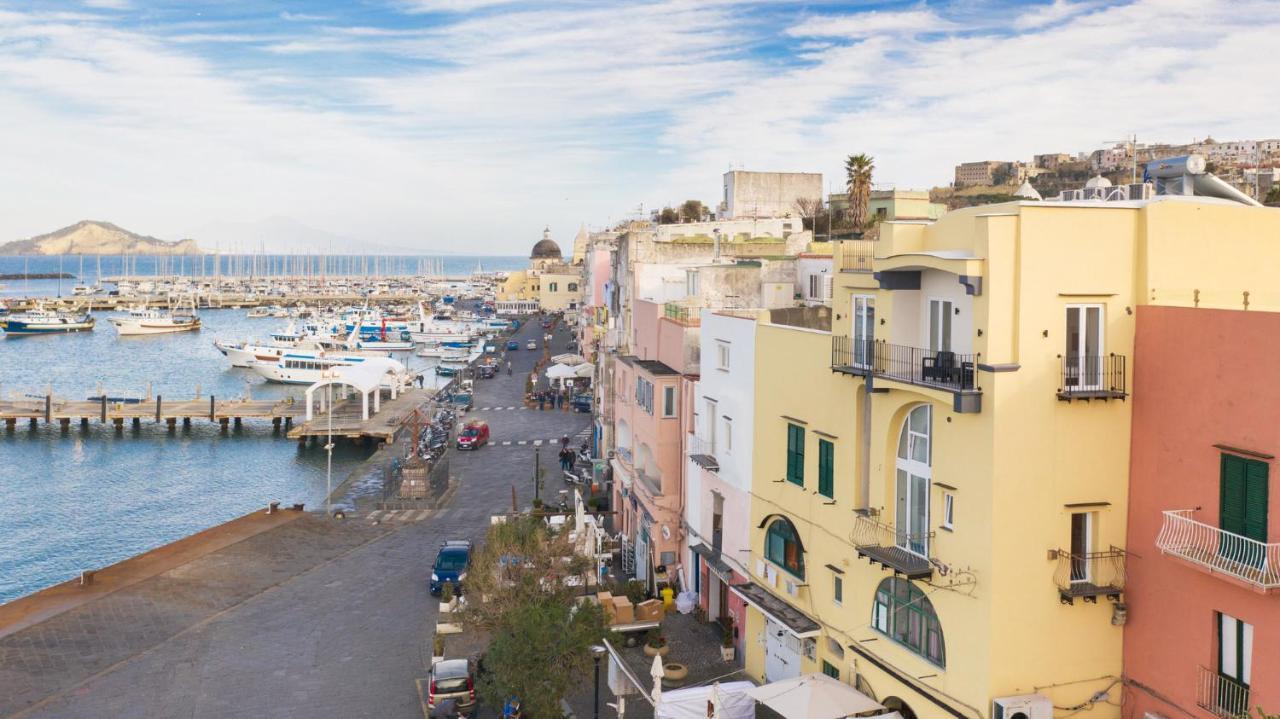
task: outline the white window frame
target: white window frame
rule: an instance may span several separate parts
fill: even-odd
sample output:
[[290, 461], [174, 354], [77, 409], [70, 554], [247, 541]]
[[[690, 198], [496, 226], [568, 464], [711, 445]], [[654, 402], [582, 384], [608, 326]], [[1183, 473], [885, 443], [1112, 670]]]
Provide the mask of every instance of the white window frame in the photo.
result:
[[673, 385], [664, 385], [663, 388], [663, 418], [672, 418], [677, 416], [677, 408], [676, 387]]
[[730, 454], [732, 451], [732, 419], [727, 416], [722, 416], [723, 436], [723, 449], [725, 454]]
[[943, 495], [943, 513], [941, 527], [950, 530], [954, 530], [954, 494], [946, 491]]
[[[843, 606], [843, 592], [844, 594], [843, 580], [842, 576], [833, 573], [832, 594], [833, 603], [837, 606]], [[836, 591], [837, 587], [840, 588], [838, 592]]]
[[[932, 435], [932, 405], [920, 404], [911, 408], [903, 418], [899, 437], [899, 450], [905, 445], [905, 457], [895, 456], [895, 528], [897, 532], [897, 546], [909, 552], [927, 558], [929, 554], [929, 534], [932, 479], [931, 465]], [[918, 432], [910, 427], [912, 413], [925, 407], [926, 432]], [[918, 441], [925, 443], [925, 461], [913, 459]], [[907, 442], [902, 442], [903, 432]], [[922, 506], [917, 506], [916, 501], [922, 502]]]
[[[1063, 372], [1068, 374], [1063, 381], [1072, 383], [1071, 387], [1086, 390], [1097, 390], [1102, 388], [1102, 370], [1100, 357], [1105, 356], [1106, 305], [1099, 303], [1066, 304], [1064, 316], [1064, 356], [1068, 363]], [[1098, 310], [1097, 343], [1096, 355], [1087, 354], [1088, 337], [1087, 339], [1088, 313], [1092, 309]], [[1075, 313], [1078, 330], [1082, 337], [1074, 357], [1066, 345], [1070, 341], [1073, 312]], [[1099, 357], [1098, 364], [1092, 367], [1088, 366], [1089, 357]], [[1071, 370], [1074, 361], [1074, 372]]]
[[700, 274], [698, 270], [686, 270], [686, 294], [691, 297], [700, 295]]
[[[937, 297], [929, 297], [928, 302], [928, 319], [926, 327], [928, 334], [927, 348], [934, 354], [945, 351], [953, 351], [955, 305], [951, 298]], [[935, 319], [939, 320], [939, 324], [935, 327]], [[940, 321], [945, 318], [945, 322]]]
[[852, 306], [851, 319], [851, 336], [854, 342], [854, 348], [852, 354], [852, 359], [854, 366], [869, 367], [872, 360], [871, 353], [866, 350], [864, 342], [873, 342], [875, 337], [875, 295], [854, 295], [851, 299]]
[[1217, 654], [1218, 664], [1216, 668], [1219, 673], [1238, 683], [1252, 687], [1251, 676], [1252, 654], [1254, 629], [1252, 625], [1222, 612], [1218, 612], [1218, 634], [1219, 644]]
[[717, 360], [717, 369], [728, 372], [730, 370], [731, 362], [731, 343], [723, 340], [716, 340], [717, 352], [716, 356]]
[[710, 449], [710, 455], [715, 456], [717, 452], [717, 436], [716, 417], [718, 416], [716, 412], [718, 404], [715, 399], [705, 398], [706, 408], [707, 426], [705, 427], [707, 444]]

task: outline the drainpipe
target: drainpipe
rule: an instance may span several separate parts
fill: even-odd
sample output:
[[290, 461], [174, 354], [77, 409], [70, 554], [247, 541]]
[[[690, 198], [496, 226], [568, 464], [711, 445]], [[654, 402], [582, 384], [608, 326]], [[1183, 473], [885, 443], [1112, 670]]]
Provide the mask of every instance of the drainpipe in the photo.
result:
[[861, 425], [860, 448], [860, 510], [865, 514], [870, 515], [871, 464], [870, 460], [871, 444], [871, 422], [872, 416], [873, 378], [870, 372], [865, 375], [864, 388], [864, 400]]

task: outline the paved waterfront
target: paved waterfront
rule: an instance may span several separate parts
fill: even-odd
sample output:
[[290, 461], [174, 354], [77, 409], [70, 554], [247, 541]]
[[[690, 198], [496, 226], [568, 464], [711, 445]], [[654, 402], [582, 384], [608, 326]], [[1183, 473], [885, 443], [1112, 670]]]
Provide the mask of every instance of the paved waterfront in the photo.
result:
[[[477, 382], [474, 416], [492, 422], [494, 444], [473, 453], [453, 453], [452, 469], [462, 484], [450, 505], [419, 521], [372, 523], [360, 516], [340, 523], [309, 515], [0, 639], [0, 717], [421, 717], [413, 679], [424, 676], [437, 601], [429, 597], [425, 583], [436, 547], [447, 538], [481, 538], [491, 513], [508, 510], [513, 484], [523, 505], [532, 499], [533, 444], [502, 446], [502, 441], [544, 441], [543, 458], [550, 480], [543, 496], [555, 495], [556, 448], [545, 441], [588, 428], [590, 416], [571, 412], [506, 409], [521, 406], [525, 375], [542, 353], [522, 349], [510, 354], [515, 373]], [[520, 344], [543, 333], [536, 323], [519, 330]], [[557, 328], [554, 353], [562, 351], [569, 332]]]

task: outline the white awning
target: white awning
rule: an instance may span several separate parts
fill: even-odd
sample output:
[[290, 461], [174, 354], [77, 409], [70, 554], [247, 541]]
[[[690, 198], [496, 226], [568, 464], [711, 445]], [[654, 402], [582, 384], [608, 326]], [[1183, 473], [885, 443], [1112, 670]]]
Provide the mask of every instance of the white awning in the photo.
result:
[[857, 714], [886, 709], [881, 704], [858, 691], [849, 685], [822, 674], [808, 674], [775, 682], [745, 690], [748, 695], [788, 719], [841, 719]]
[[556, 355], [551, 358], [554, 363], [563, 364], [572, 366], [585, 363], [586, 361], [582, 356], [571, 353], [567, 353]]
[[546, 370], [546, 375], [548, 379], [560, 379], [573, 377], [577, 376], [576, 371], [573, 367], [562, 364], [554, 364]]

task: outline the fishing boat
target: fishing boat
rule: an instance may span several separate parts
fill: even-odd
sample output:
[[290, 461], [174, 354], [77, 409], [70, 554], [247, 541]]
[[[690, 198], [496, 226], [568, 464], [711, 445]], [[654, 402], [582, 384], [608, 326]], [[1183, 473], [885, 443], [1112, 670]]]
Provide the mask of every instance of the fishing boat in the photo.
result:
[[88, 311], [74, 311], [52, 310], [39, 305], [25, 312], [13, 313], [0, 317], [0, 330], [4, 331], [6, 337], [13, 336], [90, 331], [94, 328], [95, 320]]
[[185, 305], [179, 304], [176, 308], [162, 309], [141, 307], [133, 308], [125, 316], [115, 316], [108, 318], [121, 336], [164, 334], [196, 330], [200, 328], [200, 320], [195, 311], [193, 304]]
[[312, 384], [326, 378], [326, 372], [336, 367], [359, 365], [366, 362], [391, 363], [386, 367], [398, 375], [406, 375], [405, 366], [398, 361], [386, 358], [375, 358], [362, 354], [321, 351], [292, 351], [285, 354], [275, 363], [257, 363], [250, 368], [270, 382], [289, 384]]

